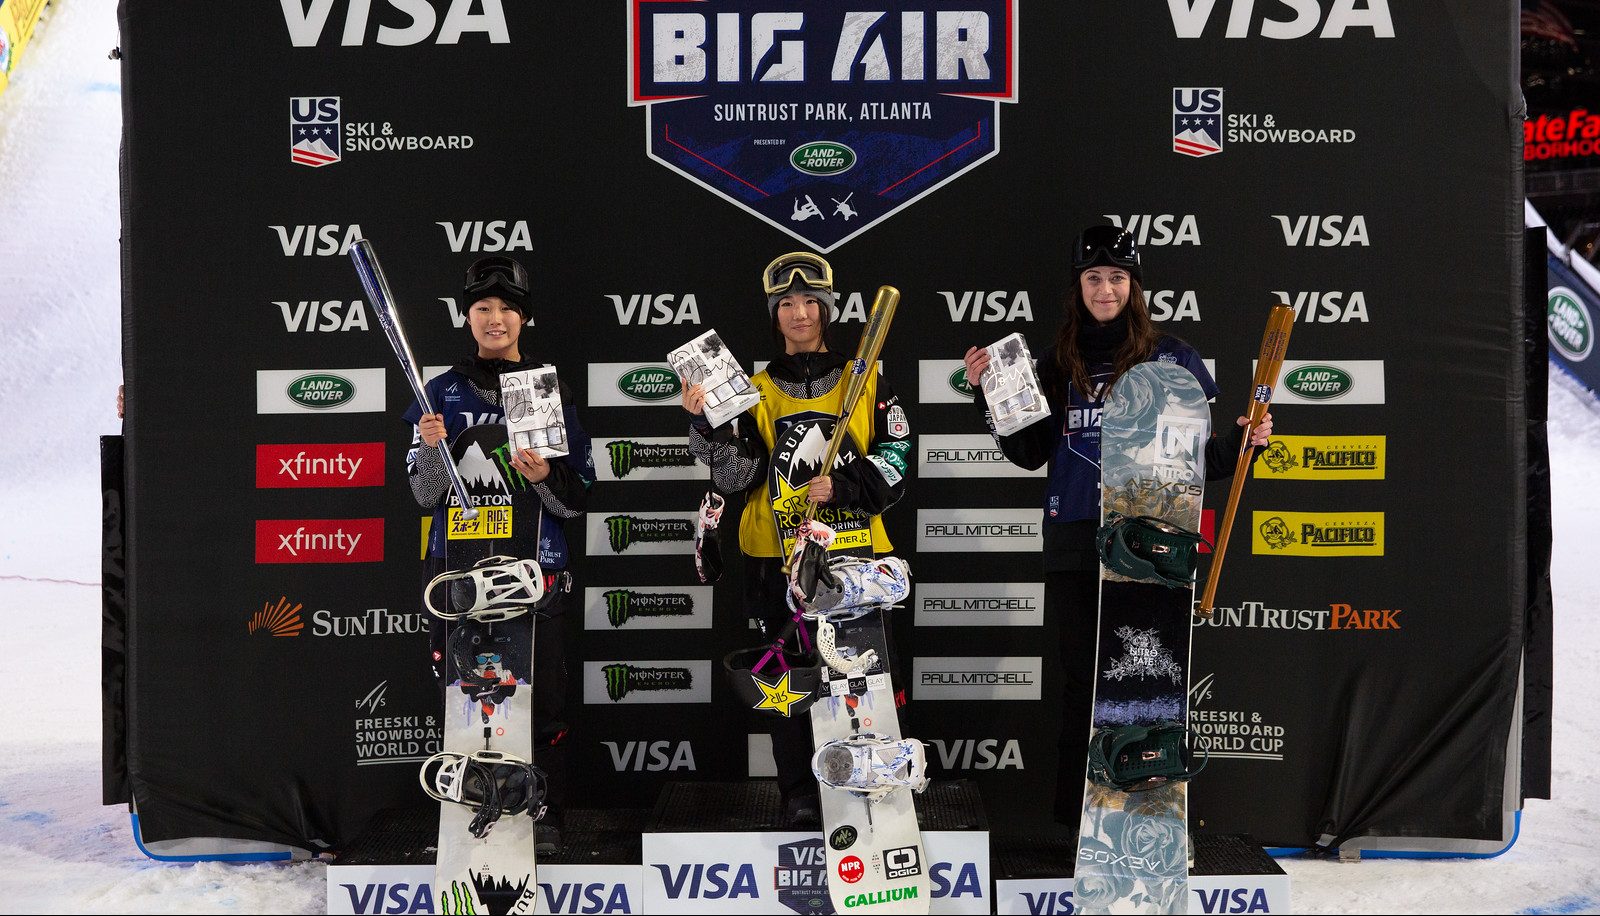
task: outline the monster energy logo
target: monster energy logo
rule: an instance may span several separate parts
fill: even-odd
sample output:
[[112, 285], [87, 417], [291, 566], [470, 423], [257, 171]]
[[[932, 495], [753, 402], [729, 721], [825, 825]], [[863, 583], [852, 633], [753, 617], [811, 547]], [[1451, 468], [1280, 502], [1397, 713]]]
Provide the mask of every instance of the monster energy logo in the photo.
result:
[[656, 519], [619, 515], [606, 518], [611, 549], [616, 553], [622, 553], [633, 544], [678, 541], [692, 541], [694, 537], [694, 527], [691, 521], [684, 519]]
[[692, 672], [686, 668], [642, 668], [619, 663], [606, 665], [602, 669], [606, 682], [607, 695], [614, 702], [618, 702], [631, 691], [692, 690]]
[[692, 467], [695, 462], [686, 445], [676, 444], [672, 445], [644, 444], [626, 440], [617, 440], [608, 443], [607, 448], [613, 472], [618, 479], [623, 478], [636, 468]]
[[439, 896], [438, 904], [440, 913], [452, 916], [459, 914], [476, 914], [475, 902], [473, 894], [467, 883], [462, 881], [452, 881], [446, 889]]
[[630, 619], [639, 617], [692, 616], [694, 607], [691, 595], [679, 593], [638, 593], [624, 589], [615, 589], [604, 592], [607, 610], [607, 618], [613, 627], [620, 627]]
[[513, 491], [521, 491], [527, 489], [530, 485], [529, 481], [520, 474], [510, 463], [510, 455], [511, 445], [508, 443], [495, 449], [490, 453], [490, 457], [494, 460], [508, 488]]

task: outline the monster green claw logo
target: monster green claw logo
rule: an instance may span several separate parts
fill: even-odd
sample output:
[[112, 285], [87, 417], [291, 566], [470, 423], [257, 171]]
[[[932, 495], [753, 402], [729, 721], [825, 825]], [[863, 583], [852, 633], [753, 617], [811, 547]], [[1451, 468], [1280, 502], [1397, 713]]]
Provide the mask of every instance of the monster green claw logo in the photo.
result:
[[602, 668], [606, 682], [607, 695], [614, 703], [619, 701], [630, 691], [632, 676], [632, 666], [621, 664], [610, 664]]
[[608, 527], [609, 541], [612, 551], [618, 553], [623, 552], [632, 543], [631, 536], [633, 518], [626, 516], [611, 516], [606, 519]]
[[620, 440], [608, 443], [608, 450], [612, 468], [614, 473], [619, 479], [627, 476], [633, 469], [633, 457], [635, 442]]
[[491, 456], [500, 472], [502, 478], [510, 490], [517, 491], [525, 490], [531, 483], [510, 464], [510, 443], [497, 448], [492, 452]]
[[462, 881], [452, 881], [446, 891], [439, 896], [439, 909], [441, 913], [450, 916], [476, 916], [475, 899], [469, 884]]
[[628, 590], [616, 589], [604, 593], [607, 605], [607, 619], [614, 628], [619, 627], [628, 620], [632, 593]]

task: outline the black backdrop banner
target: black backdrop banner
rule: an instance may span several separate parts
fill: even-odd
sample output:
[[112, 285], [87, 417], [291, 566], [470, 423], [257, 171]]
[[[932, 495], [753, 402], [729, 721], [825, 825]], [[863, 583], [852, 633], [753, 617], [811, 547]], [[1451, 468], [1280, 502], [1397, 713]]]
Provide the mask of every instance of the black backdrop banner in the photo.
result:
[[[1213, 761], [1191, 795], [1196, 826], [1289, 846], [1360, 835], [1500, 838], [1506, 754], [1524, 626], [1520, 125], [1515, 120], [1515, 5], [1339, 0], [1100, 3], [894, 0], [867, 14], [836, 0], [537, 4], [482, 0], [217, 4], [123, 0], [128, 533], [127, 769], [146, 841], [216, 835], [315, 847], [349, 840], [378, 808], [417, 799], [416, 762], [438, 746], [440, 703], [428, 675], [419, 560], [425, 520], [404, 483], [408, 394], [344, 251], [359, 236], [374, 240], [421, 362], [443, 368], [470, 350], [458, 278], [479, 254], [514, 254], [535, 277], [535, 318], [522, 352], [554, 363], [573, 392], [601, 468], [587, 520], [572, 529], [579, 588], [567, 620], [578, 803], [646, 807], [668, 779], [738, 779], [766, 772], [761, 727], [712, 675], [722, 653], [750, 642], [737, 565], [714, 590], [696, 586], [687, 543], [629, 543], [628, 519], [688, 519], [706, 475], [682, 462], [687, 427], [664, 356], [713, 327], [746, 364], [771, 358], [760, 267], [788, 249], [826, 250], [839, 280], [841, 341], [851, 348], [878, 284], [904, 292], [882, 369], [903, 399], [916, 441], [910, 492], [884, 519], [918, 586], [897, 624], [915, 723], [939, 775], [975, 777], [1000, 832], [1041, 829], [1053, 781], [1060, 684], [1056, 625], [1041, 609], [1042, 482], [996, 460], [958, 370], [963, 351], [1021, 330], [1040, 353], [1058, 327], [1069, 241], [1082, 226], [1111, 219], [1138, 234], [1155, 318], [1214, 362], [1220, 424], [1241, 412], [1267, 307], [1286, 300], [1300, 317], [1274, 412], [1283, 445], [1255, 470], [1212, 622], [1195, 633], [1193, 711]], [[604, 668], [614, 664], [688, 669], [686, 690], [608, 695]]]

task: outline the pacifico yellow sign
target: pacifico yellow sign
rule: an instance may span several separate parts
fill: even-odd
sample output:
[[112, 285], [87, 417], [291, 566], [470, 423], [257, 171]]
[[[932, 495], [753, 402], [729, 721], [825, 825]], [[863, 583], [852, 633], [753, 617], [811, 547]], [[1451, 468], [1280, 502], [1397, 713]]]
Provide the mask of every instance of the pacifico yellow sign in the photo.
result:
[[1274, 511], [1254, 511], [1253, 516], [1253, 553], [1260, 555], [1324, 557], [1333, 556], [1382, 556], [1384, 552], [1384, 512], [1337, 512], [1317, 513]]
[[1384, 479], [1386, 470], [1386, 436], [1324, 436], [1274, 435], [1270, 445], [1253, 464], [1254, 476], [1259, 479], [1335, 480], [1359, 480]]

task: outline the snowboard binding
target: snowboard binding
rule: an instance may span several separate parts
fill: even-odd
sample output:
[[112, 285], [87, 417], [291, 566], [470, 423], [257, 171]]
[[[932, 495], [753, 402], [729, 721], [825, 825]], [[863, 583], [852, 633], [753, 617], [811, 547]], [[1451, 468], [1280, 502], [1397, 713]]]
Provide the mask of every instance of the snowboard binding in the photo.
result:
[[1107, 523], [1097, 531], [1096, 542], [1102, 564], [1111, 572], [1134, 580], [1155, 582], [1171, 588], [1188, 588], [1194, 585], [1200, 545], [1206, 540], [1199, 534], [1153, 516], [1131, 516], [1109, 513]]
[[[723, 670], [738, 701], [748, 709], [789, 719], [808, 710], [824, 693], [821, 660], [810, 644], [798, 612], [771, 643], [732, 651], [723, 658]], [[791, 637], [797, 644], [789, 645]]]
[[514, 755], [481, 749], [471, 754], [443, 752], [432, 755], [423, 764], [419, 774], [419, 780], [425, 792], [436, 801], [460, 804], [472, 809], [475, 815], [468, 829], [475, 838], [483, 839], [501, 817], [528, 813], [536, 823], [545, 816], [548, 790], [547, 776], [540, 768]]
[[1089, 749], [1089, 778], [1096, 785], [1128, 793], [1151, 790], [1172, 783], [1186, 781], [1203, 770], [1208, 760], [1208, 751], [1195, 767], [1184, 726], [1176, 722], [1163, 722], [1150, 726], [1112, 726], [1097, 730], [1091, 739]]
[[[478, 562], [468, 570], [448, 571], [433, 578], [424, 591], [425, 604], [431, 614], [445, 620], [468, 618], [480, 622], [498, 622], [509, 620], [540, 607], [546, 595], [546, 581], [538, 563], [532, 559], [521, 560], [508, 556], [490, 556]], [[434, 604], [435, 591], [443, 591], [448, 599], [444, 609]]]
[[812, 770], [819, 783], [828, 787], [860, 795], [875, 802], [897, 789], [906, 788], [921, 793], [929, 784], [924, 743], [915, 739], [893, 739], [872, 732], [861, 732], [846, 738], [832, 740], [819, 747], [812, 758]]
[[725, 508], [725, 498], [709, 489], [704, 495], [696, 517], [695, 538], [695, 565], [698, 578], [702, 584], [713, 584], [719, 580], [723, 570], [718, 532], [721, 517]]

